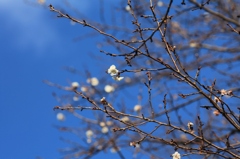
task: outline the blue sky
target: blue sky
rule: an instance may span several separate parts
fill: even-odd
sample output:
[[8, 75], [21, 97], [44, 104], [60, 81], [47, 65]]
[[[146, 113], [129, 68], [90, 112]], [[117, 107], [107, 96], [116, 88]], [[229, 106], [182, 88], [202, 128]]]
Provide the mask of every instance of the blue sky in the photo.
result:
[[[1, 45], [0, 62], [0, 101], [1, 105], [0, 118], [1, 125], [0, 138], [0, 150], [1, 148], [0, 158], [9, 159], [21, 158], [30, 159], [38, 156], [46, 159], [59, 158], [58, 148], [64, 147], [59, 138], [62, 134], [55, 129], [52, 125], [63, 124], [56, 120], [56, 113], [51, 109], [58, 104], [51, 94], [54, 88], [48, 86], [41, 81], [45, 79], [61, 84], [67, 85], [69, 81], [79, 80], [79, 77], [73, 76], [62, 69], [65, 66], [80, 67], [87, 63], [90, 57], [83, 54], [88, 50], [98, 51], [94, 44], [90, 45], [89, 40], [78, 42], [73, 42], [73, 39], [80, 35], [84, 28], [80, 26], [71, 25], [69, 21], [56, 18], [56, 14], [51, 12], [46, 8], [24, 1], [4, 0], [0, 0], [0, 17], [1, 21], [0, 30], [0, 41]], [[82, 1], [78, 7], [83, 12], [88, 14], [90, 10], [88, 11], [90, 3], [86, 1]], [[90, 6], [94, 9], [94, 3]], [[47, 4], [52, 3], [47, 0]], [[78, 58], [80, 53], [82, 58]]]

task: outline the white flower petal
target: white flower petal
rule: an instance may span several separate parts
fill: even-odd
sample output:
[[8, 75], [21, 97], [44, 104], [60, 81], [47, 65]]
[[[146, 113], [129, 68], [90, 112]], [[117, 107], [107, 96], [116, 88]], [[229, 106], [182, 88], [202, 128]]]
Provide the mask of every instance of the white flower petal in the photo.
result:
[[174, 154], [172, 154], [173, 159], [180, 159], [181, 157], [179, 152], [178, 154], [177, 150]]
[[112, 76], [113, 79], [117, 81], [121, 81], [124, 77]]
[[74, 96], [73, 99], [73, 101], [79, 101], [79, 97], [78, 96]]
[[115, 65], [111, 65], [109, 69], [108, 70], [108, 75], [109, 73], [112, 77], [113, 76], [118, 74], [118, 70], [117, 70]]
[[79, 83], [77, 82], [72, 82], [71, 85], [73, 88], [78, 88], [79, 87]]
[[114, 91], [116, 89], [114, 87], [110, 85], [106, 85], [104, 88], [105, 92], [109, 93]]
[[88, 88], [84, 86], [82, 86], [81, 89], [82, 92], [87, 92]]
[[87, 79], [87, 83], [89, 83], [93, 86], [97, 86], [99, 83], [98, 79], [95, 77], [91, 78], [89, 78]]
[[108, 133], [109, 130], [108, 127], [104, 126], [106, 127], [102, 127], [102, 131], [101, 129], [102, 133], [106, 134], [104, 133]]
[[93, 135], [94, 134], [92, 130], [87, 130], [86, 133], [87, 138], [91, 138]]
[[163, 5], [163, 2], [162, 1], [158, 1], [157, 5], [160, 7], [164, 6]]
[[130, 11], [131, 9], [129, 5], [128, 5], [125, 7], [126, 11]]
[[124, 122], [128, 122], [130, 119], [126, 116], [125, 116], [120, 119]]
[[100, 124], [98, 124], [102, 127], [105, 127], [106, 126], [105, 122], [100, 122]]
[[142, 109], [141, 105], [135, 105], [134, 107], [134, 111], [137, 112], [138, 112]]
[[57, 120], [62, 121], [66, 120], [65, 119], [65, 117], [63, 113], [58, 113], [57, 116]]

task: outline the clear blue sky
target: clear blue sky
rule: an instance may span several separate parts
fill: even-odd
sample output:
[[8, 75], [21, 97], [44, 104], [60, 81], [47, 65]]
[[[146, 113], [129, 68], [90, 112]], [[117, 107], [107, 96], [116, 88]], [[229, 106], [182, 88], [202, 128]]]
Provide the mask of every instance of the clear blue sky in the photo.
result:
[[[60, 84], [67, 85], [67, 81], [80, 81], [79, 77], [70, 74], [62, 69], [65, 66], [72, 66], [78, 68], [86, 64], [90, 61], [89, 56], [84, 55], [89, 51], [93, 52], [98, 51], [94, 43], [89, 44], [90, 39], [83, 41], [74, 42], [73, 39], [81, 35], [81, 33], [88, 30], [80, 26], [72, 25], [68, 20], [56, 18], [56, 14], [51, 12], [46, 8], [26, 2], [22, 0], [0, 0], [0, 17], [1, 21], [0, 30], [0, 106], [1, 106], [0, 117], [1, 128], [0, 135], [0, 159], [14, 159], [18, 158], [31, 159], [38, 156], [47, 159], [61, 158], [57, 150], [65, 145], [59, 140], [59, 136], [65, 136], [57, 130], [51, 125], [65, 125], [56, 120], [56, 113], [51, 109], [59, 103], [50, 95], [55, 89], [44, 84], [42, 80], [46, 79]], [[91, 11], [97, 8], [97, 4], [86, 1], [81, 1], [77, 8], [83, 13], [91, 17]], [[47, 4], [51, 3], [55, 5], [57, 1], [46, 1]]]

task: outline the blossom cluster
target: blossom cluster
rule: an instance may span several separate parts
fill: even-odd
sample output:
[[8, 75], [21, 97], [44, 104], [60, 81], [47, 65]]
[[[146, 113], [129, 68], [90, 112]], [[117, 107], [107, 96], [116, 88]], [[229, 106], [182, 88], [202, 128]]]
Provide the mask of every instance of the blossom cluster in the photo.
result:
[[125, 77], [120, 77], [119, 74], [120, 76], [119, 71], [119, 69], [118, 71], [115, 65], [111, 65], [107, 72], [109, 73], [107, 74], [110, 74], [114, 80], [119, 81], [120, 81]]

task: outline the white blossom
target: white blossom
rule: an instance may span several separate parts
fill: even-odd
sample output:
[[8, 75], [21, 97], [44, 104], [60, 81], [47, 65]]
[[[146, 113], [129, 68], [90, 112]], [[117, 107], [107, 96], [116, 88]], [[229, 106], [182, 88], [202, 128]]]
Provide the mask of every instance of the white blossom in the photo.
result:
[[227, 95], [226, 96], [226, 97], [230, 97], [233, 96], [233, 91], [231, 90], [228, 91], [224, 89], [221, 89], [220, 92], [221, 96]]
[[106, 134], [104, 133], [108, 133], [109, 130], [108, 127], [107, 128], [106, 126], [102, 127], [102, 131], [101, 129], [102, 133]]
[[220, 92], [222, 96], [227, 95], [227, 91], [225, 89], [221, 89]]
[[157, 5], [160, 7], [164, 6], [163, 5], [163, 2], [162, 1], [158, 1]]
[[136, 146], [136, 148], [140, 148], [140, 144], [137, 143]]
[[174, 154], [172, 154], [173, 159], [180, 159], [181, 157], [179, 152], [178, 154], [177, 150]]
[[108, 121], [105, 123], [109, 126], [112, 126], [113, 124], [113, 122], [112, 121]]
[[228, 91], [227, 92], [228, 97], [229, 96], [233, 96], [233, 92], [234, 91], [230, 90]]
[[65, 119], [65, 115], [62, 113], [58, 113], [56, 117], [57, 117], [57, 120], [62, 121], [66, 120]]
[[140, 105], [136, 105], [135, 104], [134, 109], [135, 112], [139, 112], [142, 108], [142, 106]]
[[98, 124], [102, 127], [106, 126], [105, 122], [100, 122], [100, 124]]
[[118, 75], [119, 71], [115, 68], [117, 67], [115, 65], [111, 65], [107, 72], [109, 73], [107, 74], [110, 74], [114, 80], [119, 81], [120, 81], [125, 77], [119, 77], [119, 73]]
[[112, 76], [113, 79], [117, 81], [121, 81], [124, 77]]
[[214, 101], [217, 103], [221, 102], [220, 101], [220, 97], [214, 97]]
[[100, 101], [102, 104], [106, 104], [107, 102], [105, 98], [106, 97], [102, 97], [100, 100]]
[[217, 116], [221, 113], [217, 110], [214, 110], [213, 113], [216, 117]]
[[125, 116], [120, 119], [124, 122], [130, 121], [128, 120], [130, 119], [126, 116]]
[[188, 122], [188, 124], [187, 125], [189, 130], [193, 130], [193, 128], [194, 124], [192, 122]]
[[92, 137], [94, 134], [92, 130], [88, 130], [86, 131], [87, 143], [91, 143], [92, 141]]
[[109, 69], [108, 70], [108, 74], [110, 74], [112, 76], [116, 76], [117, 75], [119, 71], [117, 70], [115, 65], [111, 65]]
[[92, 130], [87, 130], [86, 133], [87, 138], [91, 138], [93, 135], [94, 134]]
[[130, 145], [131, 146], [135, 146], [135, 142], [130, 142], [129, 146]]
[[73, 82], [72, 81], [71, 86], [76, 89], [77, 88], [79, 87], [79, 83], [77, 82]]
[[140, 147], [140, 144], [135, 142], [130, 142], [130, 146], [132, 146], [138, 148]]
[[127, 10], [125, 11], [130, 11], [131, 9], [129, 5], [126, 5], [125, 9]]
[[93, 86], [97, 86], [99, 83], [98, 79], [95, 77], [91, 78], [89, 78], [87, 79], [87, 83], [89, 83]]
[[79, 101], [79, 97], [78, 96], [74, 96], [73, 99], [73, 101]]
[[114, 91], [116, 89], [114, 87], [110, 85], [106, 85], [104, 88], [105, 92], [109, 93]]
[[198, 43], [194, 42], [190, 42], [189, 46], [193, 48], [197, 47], [198, 45]]
[[81, 89], [82, 92], [87, 92], [88, 88], [86, 86], [82, 86]]

